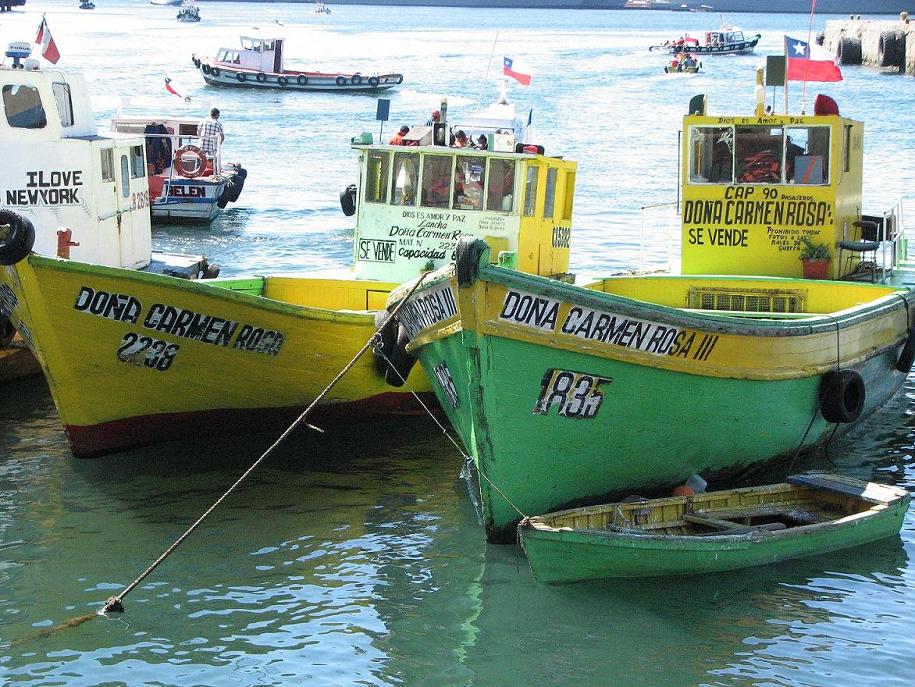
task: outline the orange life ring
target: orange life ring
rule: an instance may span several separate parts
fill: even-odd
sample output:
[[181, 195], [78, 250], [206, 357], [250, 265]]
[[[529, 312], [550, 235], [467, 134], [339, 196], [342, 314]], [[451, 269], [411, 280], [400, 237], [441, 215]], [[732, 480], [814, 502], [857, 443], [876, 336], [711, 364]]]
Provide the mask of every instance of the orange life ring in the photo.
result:
[[[195, 178], [201, 175], [205, 171], [207, 164], [207, 160], [205, 155], [198, 146], [191, 145], [185, 145], [177, 150], [173, 160], [173, 164], [176, 172], [180, 175], [189, 178]], [[190, 169], [185, 166], [183, 156], [189, 153], [196, 155], [198, 162], [196, 168]]]

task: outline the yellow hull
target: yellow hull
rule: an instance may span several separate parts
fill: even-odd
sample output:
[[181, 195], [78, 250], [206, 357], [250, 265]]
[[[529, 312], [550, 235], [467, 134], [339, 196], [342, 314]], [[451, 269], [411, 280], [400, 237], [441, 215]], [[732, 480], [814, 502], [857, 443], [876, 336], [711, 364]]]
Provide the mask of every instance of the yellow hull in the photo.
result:
[[[375, 332], [374, 310], [381, 308], [392, 283], [281, 277], [196, 282], [33, 256], [0, 271], [0, 300], [41, 364], [75, 455], [95, 455], [146, 443], [208, 432], [248, 431], [289, 419], [314, 400]], [[422, 410], [409, 391], [429, 392], [428, 382], [417, 366], [404, 387], [396, 390], [385, 384], [370, 351], [363, 355], [316, 409], [319, 418], [415, 413]]]

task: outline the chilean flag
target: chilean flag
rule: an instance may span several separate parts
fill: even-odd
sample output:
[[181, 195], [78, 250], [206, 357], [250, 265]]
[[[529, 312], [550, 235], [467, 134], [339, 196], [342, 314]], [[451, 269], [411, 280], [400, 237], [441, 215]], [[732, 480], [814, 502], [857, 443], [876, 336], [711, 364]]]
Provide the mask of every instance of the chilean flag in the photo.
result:
[[[185, 102], [190, 102], [191, 100], [190, 96], [185, 96], [180, 92], [176, 88], [177, 84], [174, 83], [172, 79], [166, 76], [165, 79], [165, 87], [166, 91], [185, 100]], [[184, 90], [183, 88], [180, 90]]]
[[50, 62], [56, 64], [60, 58], [60, 54], [47, 25], [46, 18], [42, 17], [35, 43], [40, 46], [42, 56]]
[[828, 82], [837, 82], [843, 80], [842, 74], [831, 53], [820, 45], [810, 45], [806, 42], [785, 36], [786, 74], [786, 80]]
[[520, 64], [516, 69], [514, 60], [507, 56], [503, 58], [503, 75], [511, 77], [523, 85], [528, 86], [531, 84], [532, 77], [529, 69], [521, 69]]

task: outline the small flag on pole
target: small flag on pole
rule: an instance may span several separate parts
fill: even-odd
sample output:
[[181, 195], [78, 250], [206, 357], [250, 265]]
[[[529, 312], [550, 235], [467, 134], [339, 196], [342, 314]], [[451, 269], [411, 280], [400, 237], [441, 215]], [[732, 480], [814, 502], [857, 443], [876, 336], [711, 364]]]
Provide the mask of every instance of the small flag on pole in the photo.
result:
[[[191, 97], [183, 95], [183, 93], [178, 90], [179, 87], [173, 81], [173, 80], [166, 76], [165, 79], [165, 87], [166, 91], [178, 97], [183, 98], [185, 102], [191, 102]], [[183, 91], [183, 88], [180, 89]]]
[[40, 48], [42, 56], [51, 63], [56, 64], [60, 58], [60, 54], [47, 25], [46, 19], [43, 17], [39, 27], [35, 42]]
[[531, 84], [532, 77], [531, 70], [523, 66], [519, 63], [506, 55], [503, 59], [503, 75], [513, 78], [521, 84], [527, 86]]
[[804, 41], [791, 38], [786, 35], [785, 40], [786, 70], [786, 79], [796, 81], [835, 82], [842, 81], [843, 77], [840, 69], [831, 53], [825, 48], [816, 44], [811, 45]]

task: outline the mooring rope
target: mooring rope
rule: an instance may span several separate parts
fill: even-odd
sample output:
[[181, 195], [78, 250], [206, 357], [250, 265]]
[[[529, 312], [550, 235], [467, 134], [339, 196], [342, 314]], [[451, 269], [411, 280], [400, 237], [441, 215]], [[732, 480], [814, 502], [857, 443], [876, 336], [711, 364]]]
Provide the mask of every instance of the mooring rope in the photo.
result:
[[[409, 391], [433, 421], [452, 444], [465, 461], [465, 464], [473, 464], [473, 459], [461, 447], [433, 413], [430, 408], [426, 405], [415, 391], [411, 390]], [[477, 474], [479, 475], [524, 519], [529, 517], [514, 504], [508, 497], [483, 471], [478, 465], [477, 468]], [[406, 380], [387, 357], [380, 345], [372, 350], [377, 355], [383, 359], [400, 379], [405, 384]]]
[[[204, 520], [298, 427], [315, 407], [357, 362], [362, 355], [380, 339], [380, 332], [384, 325], [382, 324], [365, 343], [350, 361], [318, 395], [280, 436], [193, 524], [144, 571], [119, 594], [108, 598], [103, 608], [97, 612], [102, 615], [110, 611], [123, 612], [123, 598], [128, 594], [161, 564], [167, 557], [173, 553]], [[424, 280], [426, 275], [422, 274], [406, 296], [398, 304], [392, 313], [391, 317], [395, 316]]]

